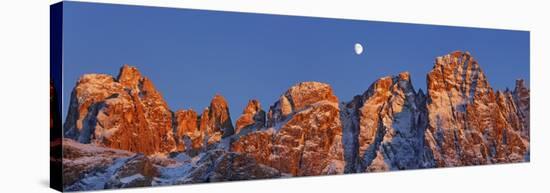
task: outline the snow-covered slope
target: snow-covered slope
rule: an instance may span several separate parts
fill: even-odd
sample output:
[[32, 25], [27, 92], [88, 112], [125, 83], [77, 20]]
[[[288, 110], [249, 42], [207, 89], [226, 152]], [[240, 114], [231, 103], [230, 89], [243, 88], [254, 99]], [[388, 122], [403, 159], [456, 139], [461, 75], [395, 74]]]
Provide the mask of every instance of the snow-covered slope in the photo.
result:
[[275, 169], [256, 162], [252, 157], [219, 149], [204, 152], [192, 157], [184, 153], [177, 153], [170, 157], [159, 155], [153, 155], [147, 156], [143, 154], [135, 153], [109, 148], [102, 147], [92, 144], [82, 144], [66, 138], [63, 142], [63, 159], [64, 175], [63, 190], [68, 191], [97, 190], [105, 189], [170, 185], [207, 182], [222, 181], [249, 180], [254, 179], [277, 178], [285, 175]]

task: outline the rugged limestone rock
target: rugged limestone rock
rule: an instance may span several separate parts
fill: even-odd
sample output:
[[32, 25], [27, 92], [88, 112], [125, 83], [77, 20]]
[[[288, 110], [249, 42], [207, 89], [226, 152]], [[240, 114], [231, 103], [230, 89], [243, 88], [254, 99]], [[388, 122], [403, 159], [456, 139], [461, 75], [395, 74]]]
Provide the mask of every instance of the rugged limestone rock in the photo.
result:
[[363, 95], [356, 96], [352, 101], [343, 105], [342, 114], [342, 119], [344, 127], [344, 142], [346, 146], [346, 171], [351, 172], [377, 171], [386, 170], [409, 169], [431, 167], [432, 164], [424, 151], [423, 135], [426, 124], [425, 108], [423, 108], [424, 97], [422, 92], [417, 94], [413, 87], [408, 73], [404, 72], [394, 77], [384, 77], [374, 82]]
[[121, 69], [117, 79], [105, 74], [88, 74], [81, 77], [72, 92], [68, 114], [64, 127], [64, 133], [66, 138], [74, 139], [82, 143], [90, 143], [99, 144], [109, 147], [148, 154], [169, 152], [175, 149], [175, 142], [173, 138], [172, 123], [172, 115], [161, 95], [154, 87], [150, 80], [142, 76], [135, 67], [124, 65]]
[[218, 142], [223, 138], [230, 136], [234, 134], [234, 128], [231, 119], [228, 105], [224, 97], [218, 94], [217, 93], [212, 100], [209, 107], [202, 112], [200, 119], [200, 129], [203, 134], [206, 141], [207, 145], [211, 145]]
[[203, 133], [199, 129], [198, 117], [197, 113], [193, 110], [180, 110], [175, 113], [176, 127], [176, 141], [178, 145], [178, 151], [182, 151], [194, 149], [198, 149], [202, 148], [203, 142]]
[[433, 70], [427, 75], [428, 91], [427, 109], [428, 113], [428, 128], [425, 135], [425, 139], [438, 167], [451, 166], [476, 165], [492, 163], [513, 162], [523, 161], [529, 145], [528, 139], [521, 137], [521, 119], [514, 108], [516, 101], [508, 94], [499, 93], [495, 94], [479, 65], [469, 53], [454, 52], [448, 55], [437, 58]]
[[331, 103], [338, 103], [338, 99], [333, 93], [332, 88], [327, 84], [316, 82], [302, 82], [292, 87], [283, 95], [280, 98], [270, 109], [268, 116], [268, 126], [272, 127], [277, 123], [284, 122], [287, 117], [292, 113], [298, 112], [320, 101], [325, 101]]
[[235, 133], [234, 130], [229, 112], [229, 108], [225, 99], [220, 95], [215, 95], [211, 102], [209, 107], [205, 109], [201, 115], [197, 115], [196, 111], [190, 110], [181, 110], [176, 112], [174, 116], [175, 120], [176, 141], [178, 145], [178, 151], [185, 151], [193, 155], [201, 151], [214, 148], [224, 138], [231, 136]]
[[262, 110], [259, 101], [255, 100], [250, 100], [244, 110], [242, 114], [236, 123], [236, 133], [241, 133], [240, 131], [244, 129], [248, 128], [251, 130], [258, 130], [265, 127], [266, 123], [266, 114], [264, 110]]
[[304, 82], [292, 87], [271, 107], [268, 115], [270, 128], [245, 135], [232, 143], [231, 151], [243, 153], [254, 158], [258, 162], [277, 169], [284, 173], [288, 173], [295, 176], [302, 176], [344, 173], [344, 162], [342, 140], [342, 130], [339, 117], [338, 101], [329, 85], [316, 82]]

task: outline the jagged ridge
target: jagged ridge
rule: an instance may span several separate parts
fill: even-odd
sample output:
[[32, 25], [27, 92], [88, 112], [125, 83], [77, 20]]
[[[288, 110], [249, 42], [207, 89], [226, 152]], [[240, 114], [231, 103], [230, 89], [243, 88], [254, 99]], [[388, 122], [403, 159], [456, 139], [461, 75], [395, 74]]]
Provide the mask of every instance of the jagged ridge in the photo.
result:
[[[456, 166], [529, 161], [529, 91], [522, 80], [517, 80], [515, 90], [494, 91], [478, 63], [469, 53], [459, 51], [436, 58], [434, 68], [427, 75], [427, 93], [414, 89], [408, 72], [381, 78], [373, 83], [363, 94], [355, 96], [351, 101], [339, 103], [329, 84], [314, 82], [305, 82], [295, 85], [282, 94], [266, 114], [258, 100], [250, 100], [234, 127], [229, 114], [229, 107], [224, 97], [216, 94], [207, 108], [200, 114], [191, 109], [173, 112], [169, 110], [161, 95], [154, 87], [151, 81], [142, 75], [135, 67], [124, 65], [116, 79], [109, 75], [91, 74], [82, 76], [73, 90], [68, 114], [64, 127], [65, 137], [86, 143], [150, 155], [157, 154], [197, 157], [201, 159], [227, 158], [227, 164], [241, 164], [239, 172], [261, 177], [301, 176]], [[191, 183], [209, 181], [213, 178], [224, 180], [243, 179], [247, 177], [224, 178], [222, 171], [215, 172], [210, 170], [214, 161], [207, 166], [185, 170], [186, 177], [184, 181], [166, 180], [158, 184]]]

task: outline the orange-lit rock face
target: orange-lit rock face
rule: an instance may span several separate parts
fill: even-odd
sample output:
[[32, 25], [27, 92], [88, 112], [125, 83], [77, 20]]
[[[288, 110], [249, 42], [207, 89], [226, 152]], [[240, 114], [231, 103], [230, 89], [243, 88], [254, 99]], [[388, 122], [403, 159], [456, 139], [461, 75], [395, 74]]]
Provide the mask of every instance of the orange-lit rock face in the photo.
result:
[[64, 127], [65, 137], [74, 139], [82, 143], [94, 143], [109, 147], [148, 154], [171, 152], [175, 147], [172, 129], [172, 115], [161, 95], [154, 87], [151, 81], [144, 77], [133, 66], [123, 65], [117, 80], [110, 75], [98, 74], [88, 74], [81, 77], [73, 90], [67, 118]]
[[220, 95], [216, 95], [212, 100], [209, 107], [205, 109], [201, 115], [198, 115], [194, 110], [180, 110], [175, 113], [176, 136], [177, 146], [178, 146], [177, 151], [185, 151], [190, 150], [197, 151], [206, 150], [210, 145], [214, 145], [221, 141], [223, 138], [228, 137], [234, 134], [234, 130], [229, 113], [229, 108], [225, 99]]
[[529, 145], [528, 138], [522, 137], [522, 129], [526, 123], [521, 114], [514, 111], [518, 101], [509, 92], [495, 94], [479, 65], [469, 53], [455, 52], [436, 59], [435, 68], [427, 75], [428, 91], [427, 109], [428, 113], [428, 126], [425, 139], [431, 151], [438, 166], [454, 166], [523, 161]]
[[209, 107], [202, 112], [200, 119], [200, 129], [203, 134], [208, 145], [218, 142], [223, 138], [230, 136], [234, 134], [234, 130], [229, 112], [229, 108], [227, 103], [224, 97], [220, 95], [215, 95], [211, 102]]
[[278, 122], [284, 121], [291, 113], [297, 112], [309, 107], [320, 101], [325, 101], [331, 103], [338, 103], [338, 99], [334, 94], [332, 88], [327, 84], [316, 82], [302, 82], [292, 87], [281, 96], [274, 106], [270, 108], [268, 115], [268, 127], [274, 126]]
[[198, 117], [197, 113], [193, 110], [180, 110], [175, 113], [176, 119], [178, 123], [177, 128], [177, 133], [179, 136], [188, 135], [192, 135], [198, 131], [198, 126], [197, 121]]
[[189, 149], [201, 149], [203, 141], [203, 136], [199, 129], [198, 124], [198, 117], [197, 113], [193, 110], [180, 110], [175, 113], [176, 125], [176, 140], [178, 147], [178, 151], [183, 151]]
[[301, 176], [343, 173], [345, 163], [343, 158], [342, 133], [339, 117], [338, 102], [331, 89], [327, 84], [312, 82], [304, 82], [291, 88], [270, 108], [269, 119], [271, 127], [267, 129], [250, 133], [233, 142], [231, 149], [233, 151], [244, 153], [255, 158], [258, 162], [275, 168], [284, 173], [289, 173], [296, 176]]
[[250, 100], [247, 105], [243, 111], [242, 115], [239, 118], [236, 123], [236, 133], [240, 133], [241, 130], [246, 128], [250, 128], [252, 130], [257, 130], [262, 128], [265, 127], [266, 119], [266, 114], [264, 110], [262, 110], [259, 101], [255, 100]]

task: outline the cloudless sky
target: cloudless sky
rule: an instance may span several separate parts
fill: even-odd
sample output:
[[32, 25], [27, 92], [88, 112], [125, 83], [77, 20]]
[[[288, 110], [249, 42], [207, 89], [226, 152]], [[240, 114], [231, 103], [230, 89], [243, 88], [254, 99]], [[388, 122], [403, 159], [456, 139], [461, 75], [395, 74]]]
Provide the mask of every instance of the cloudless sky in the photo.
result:
[[[362, 93], [378, 78], [409, 70], [415, 89], [426, 89], [426, 74], [432, 69], [435, 58], [457, 50], [469, 51], [480, 64], [493, 88], [497, 89], [514, 88], [515, 80], [522, 78], [529, 82], [529, 33], [525, 31], [516, 31], [380, 22], [224, 12], [181, 9], [68, 2], [64, 2], [63, 58], [64, 72], [63, 103], [63, 117], [66, 117], [71, 91], [80, 76], [87, 73], [104, 73], [116, 76], [122, 64], [129, 64], [137, 67], [143, 75], [149, 77], [163, 96], [172, 110], [193, 108], [201, 113], [216, 93], [223, 95], [228, 101], [233, 123], [238, 118], [249, 99], [259, 99], [265, 111], [291, 86], [301, 81], [317, 81], [330, 84], [341, 101], [349, 101], [354, 96]], [[355, 55], [354, 43], [361, 43], [364, 47], [363, 55]]]

